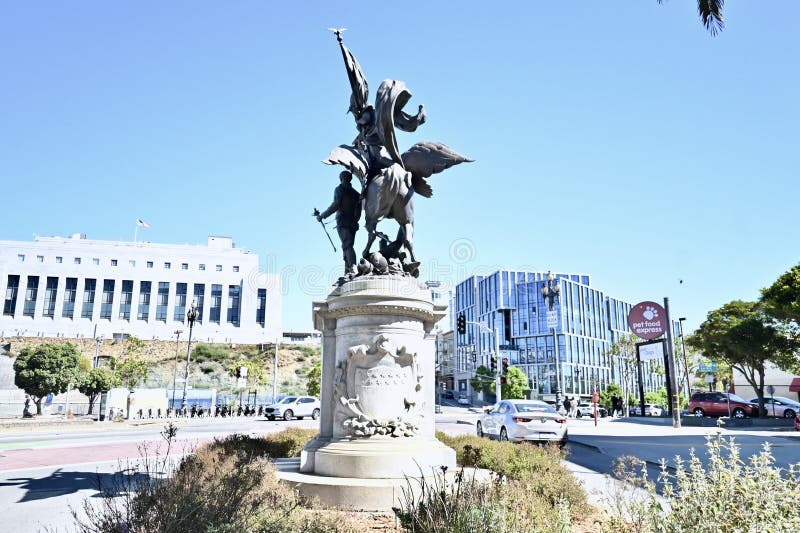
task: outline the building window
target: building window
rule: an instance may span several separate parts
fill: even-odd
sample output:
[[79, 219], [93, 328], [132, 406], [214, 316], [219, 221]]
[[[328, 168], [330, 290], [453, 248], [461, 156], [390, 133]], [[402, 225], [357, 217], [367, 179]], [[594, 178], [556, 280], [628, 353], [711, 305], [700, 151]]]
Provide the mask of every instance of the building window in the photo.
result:
[[239, 267], [240, 266], [237, 265], [233, 266], [233, 272], [239, 272]]
[[25, 254], [18, 254], [18, 261], [20, 262], [24, 262], [25, 260]]
[[134, 260], [129, 260], [129, 266], [131, 267], [135, 267], [136, 265], [136, 261]]
[[55, 262], [59, 264], [63, 262], [63, 257], [59, 256], [56, 256], [55, 260], [57, 261]]
[[3, 314], [7, 316], [15, 317], [15, 313], [20, 275], [9, 275], [6, 291]]
[[116, 259], [111, 259], [111, 266], [118, 266], [118, 260]]
[[96, 283], [96, 279], [85, 279], [84, 291], [82, 308], [81, 317], [91, 319], [93, 318], [93, 309], [95, 297]]
[[62, 311], [62, 317], [72, 319], [74, 318], [74, 308], [76, 299], [77, 285], [77, 278], [66, 278], [65, 290]]
[[158, 285], [157, 301], [156, 314], [156, 320], [162, 322], [167, 322], [168, 305], [169, 283], [167, 282], [159, 282]]
[[194, 284], [193, 295], [193, 300], [196, 305], [198, 315], [196, 320], [198, 323], [202, 323], [204, 305], [205, 285], [203, 284]]
[[119, 315], [119, 319], [130, 321], [133, 289], [133, 280], [123, 280], [122, 282]]
[[227, 322], [238, 327], [240, 323], [240, 305], [241, 287], [237, 285], [229, 285], [229, 294], [227, 316]]
[[37, 262], [42, 263], [44, 262], [44, 256], [40, 255], [37, 255]]
[[23, 316], [33, 317], [34, 315], [36, 302], [38, 295], [39, 276], [28, 276], [23, 312]]
[[173, 318], [174, 321], [183, 323], [186, 310], [187, 288], [187, 283], [176, 283], [175, 305], [174, 309]]
[[79, 265], [81, 264], [81, 258], [79, 257], [75, 257], [74, 260], [74, 264]]
[[149, 268], [153, 268], [153, 264], [155, 264], [151, 261], [147, 261], [146, 263], [146, 267]]
[[220, 264], [216, 265], [216, 271], [222, 271], [222, 265], [218, 265]]
[[265, 325], [266, 295], [266, 289], [258, 289], [258, 306], [256, 312], [256, 319], [257, 323], [264, 327]]
[[184, 270], [188, 270], [189, 265], [187, 264], [189, 263], [182, 263], [181, 265], [181, 269]]
[[200, 271], [205, 271], [205, 264], [199, 264], [198, 266]]
[[169, 262], [165, 262], [164, 265], [164, 269], [171, 269], [171, 263]]
[[100, 318], [111, 320], [112, 316], [113, 299], [115, 284], [115, 280], [111, 279], [105, 279], [103, 285], [103, 290], [101, 304], [101, 309]]
[[92, 261], [94, 265], [99, 265], [100, 263], [100, 259], [98, 258], [93, 258]]
[[43, 311], [42, 316], [50, 318], [54, 318], [55, 311], [55, 307], [58, 285], [58, 277], [47, 277]]
[[212, 284], [211, 297], [210, 322], [220, 324], [222, 301], [222, 285], [218, 284]]
[[148, 321], [149, 317], [149, 311], [151, 288], [151, 281], [140, 281], [140, 292], [139, 296], [137, 320]]

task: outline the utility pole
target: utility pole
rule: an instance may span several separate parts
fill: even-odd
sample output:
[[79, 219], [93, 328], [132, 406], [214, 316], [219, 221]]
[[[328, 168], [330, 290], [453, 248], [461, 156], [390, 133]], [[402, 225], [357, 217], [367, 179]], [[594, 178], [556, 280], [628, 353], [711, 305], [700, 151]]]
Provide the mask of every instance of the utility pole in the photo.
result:
[[672, 396], [670, 399], [672, 409], [673, 428], [681, 428], [679, 393], [677, 386], [672, 326], [669, 309], [669, 302], [667, 296], [664, 299], [664, 309], [666, 313], [667, 335], [668, 378]]
[[273, 404], [276, 402], [277, 388], [277, 383], [278, 375], [277, 377], [278, 367], [278, 352], [280, 340], [280, 337], [276, 337], [275, 348], [274, 360], [273, 367], [273, 376], [272, 399]]
[[[496, 403], [502, 402], [501, 382], [501, 378], [500, 376], [501, 372], [502, 364], [499, 364], [495, 373], [496, 397]], [[500, 351], [499, 334], [498, 328], [495, 326], [493, 331], [494, 333], [495, 347], [495, 352], [498, 363], [501, 363]]]
[[171, 407], [173, 410], [175, 407], [176, 379], [178, 362], [179, 352], [179, 337], [183, 330], [175, 330], [176, 340], [176, 353], [174, 366], [173, 377], [173, 389]]

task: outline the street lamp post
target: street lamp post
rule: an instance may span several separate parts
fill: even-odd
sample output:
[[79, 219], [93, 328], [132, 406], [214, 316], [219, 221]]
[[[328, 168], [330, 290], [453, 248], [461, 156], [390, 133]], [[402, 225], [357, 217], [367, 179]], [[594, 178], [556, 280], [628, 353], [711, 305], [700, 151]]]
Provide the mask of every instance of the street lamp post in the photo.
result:
[[[557, 282], [554, 283], [556, 277], [550, 272], [548, 272], [547, 279], [547, 285], [542, 287], [541, 291], [544, 299], [548, 304], [550, 313], [554, 311], [555, 304], [560, 294], [560, 284]], [[556, 389], [555, 393], [557, 406], [561, 405], [561, 387], [560, 364], [560, 359], [558, 349], [558, 340], [556, 334], [555, 325], [551, 329], [554, 345], [556, 384]]]
[[95, 356], [93, 366], [93, 368], [97, 368], [99, 364], [99, 350], [104, 341], [104, 339], [103, 335], [101, 335], [95, 338], [96, 346]]
[[173, 374], [173, 389], [171, 406], [170, 406], [173, 410], [175, 403], [176, 381], [177, 369], [179, 353], [179, 337], [183, 330], [175, 330], [176, 340], [176, 353]]
[[187, 319], [189, 326], [189, 335], [187, 349], [187, 357], [183, 390], [181, 408], [185, 413], [187, 406], [187, 388], [189, 372], [191, 345], [192, 334], [193, 326], [198, 316], [197, 306], [195, 301], [193, 301], [190, 309], [187, 313]]

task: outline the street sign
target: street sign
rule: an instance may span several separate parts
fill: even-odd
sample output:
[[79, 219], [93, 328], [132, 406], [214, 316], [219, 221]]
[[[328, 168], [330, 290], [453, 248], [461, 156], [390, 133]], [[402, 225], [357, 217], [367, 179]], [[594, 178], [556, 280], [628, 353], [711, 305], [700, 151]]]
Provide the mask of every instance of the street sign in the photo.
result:
[[716, 379], [714, 375], [710, 374], [705, 377], [705, 381], [708, 383], [713, 383], [715, 380]]
[[628, 324], [634, 334], [643, 339], [648, 340], [657, 338], [665, 334], [667, 330], [667, 326], [666, 313], [663, 307], [657, 303], [649, 301], [645, 301], [633, 306], [628, 317]]
[[599, 396], [598, 392], [593, 392], [592, 396], [592, 400], [595, 404], [599, 402]]
[[546, 314], [546, 324], [548, 329], [554, 329], [558, 326], [558, 321], [557, 312], [548, 310]]
[[775, 391], [775, 387], [772, 385], [768, 385], [767, 387], [767, 391], [770, 396], [774, 396]]
[[242, 388], [246, 388], [247, 384], [247, 382], [246, 378], [242, 377], [241, 377], [237, 379], [237, 388], [244, 389]]
[[718, 372], [718, 364], [714, 362], [708, 363], [700, 363], [698, 369], [699, 372], [706, 373], [714, 373]]
[[649, 343], [640, 343], [636, 345], [641, 361], [659, 360], [663, 360], [665, 348], [663, 339], [660, 341], [656, 341]]

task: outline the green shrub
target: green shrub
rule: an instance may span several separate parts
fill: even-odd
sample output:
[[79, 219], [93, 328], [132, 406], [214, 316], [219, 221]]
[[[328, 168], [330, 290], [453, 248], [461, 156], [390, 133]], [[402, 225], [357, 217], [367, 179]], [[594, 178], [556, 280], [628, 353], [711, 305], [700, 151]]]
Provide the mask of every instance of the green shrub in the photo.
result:
[[525, 486], [531, 495], [546, 501], [548, 505], [555, 507], [564, 498], [573, 513], [583, 513], [588, 509], [585, 494], [578, 481], [561, 462], [565, 454], [556, 446], [536, 446], [529, 443], [513, 443], [494, 441], [472, 435], [451, 436], [437, 431], [437, 438], [456, 451], [458, 465], [471, 466], [490, 470]]
[[217, 439], [205, 446], [216, 453], [225, 454], [233, 454], [243, 451], [247, 457], [258, 457], [280, 458], [299, 457], [304, 445], [317, 434], [316, 430], [291, 427], [280, 432], [257, 437], [239, 434], [231, 435], [223, 439]]
[[216, 344], [205, 344], [201, 343], [196, 345], [192, 351], [192, 360], [198, 363], [209, 361], [223, 362], [231, 357], [231, 353], [225, 346]]
[[[619, 490], [602, 520], [603, 531], [626, 533], [649, 531], [676, 533], [700, 531], [713, 531], [723, 533], [746, 532], [777, 532], [800, 531], [800, 508], [797, 498], [800, 493], [800, 465], [793, 465], [787, 470], [775, 467], [769, 443], [764, 443], [762, 451], [745, 462], [733, 437], [726, 440], [719, 434], [707, 437], [708, 466], [704, 465], [692, 449], [688, 461], [676, 456], [674, 473], [670, 473], [663, 461], [659, 481], [663, 487], [661, 497], [657, 492], [655, 483], [648, 479], [646, 469], [641, 461], [629, 460], [619, 466], [618, 477], [622, 477], [630, 488]], [[638, 490], [639, 497], [632, 497], [632, 491]]]
[[[97, 505], [89, 498], [84, 503], [84, 518], [73, 511], [79, 531], [86, 533], [148, 533], [157, 531], [163, 533], [201, 532], [205, 533], [278, 532], [291, 533], [337, 531], [356, 532], [356, 528], [347, 522], [326, 513], [311, 512], [302, 508], [306, 504], [294, 489], [278, 480], [268, 458], [254, 452], [257, 448], [251, 438], [238, 436], [216, 441], [212, 445], [202, 447], [175, 466], [166, 455], [152, 455], [143, 450], [142, 460], [124, 469], [132, 473], [113, 477], [111, 483], [100, 487], [102, 495]], [[170, 444], [178, 429], [169, 425], [164, 434]], [[163, 478], [164, 473], [172, 473], [170, 477]]]

